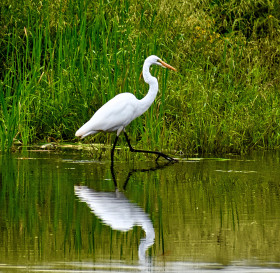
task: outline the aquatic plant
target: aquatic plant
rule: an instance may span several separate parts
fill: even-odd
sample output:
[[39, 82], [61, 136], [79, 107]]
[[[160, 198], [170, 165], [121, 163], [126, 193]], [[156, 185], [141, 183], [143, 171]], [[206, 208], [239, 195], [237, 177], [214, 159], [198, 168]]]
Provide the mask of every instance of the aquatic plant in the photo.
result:
[[[139, 99], [147, 93], [147, 87], [139, 78], [143, 61], [148, 55], [157, 54], [180, 71], [175, 75], [155, 69], [151, 72], [159, 77], [160, 91], [155, 103], [146, 115], [136, 120], [127, 128], [139, 148], [168, 149], [174, 153], [189, 154], [200, 152], [205, 153], [244, 152], [253, 149], [279, 147], [280, 141], [279, 112], [280, 8], [278, 1], [274, 0], [268, 3], [261, 1], [203, 1], [159, 1], [139, 3], [135, 1], [104, 1], [94, 2], [85, 0], [57, 1], [22, 1], [7, 0], [1, 2], [0, 41], [0, 139], [2, 151], [11, 150], [15, 143], [30, 144], [40, 141], [74, 141], [74, 132], [102, 105], [119, 92], [134, 92]], [[100, 134], [94, 137], [94, 142], [111, 143], [111, 136]]]

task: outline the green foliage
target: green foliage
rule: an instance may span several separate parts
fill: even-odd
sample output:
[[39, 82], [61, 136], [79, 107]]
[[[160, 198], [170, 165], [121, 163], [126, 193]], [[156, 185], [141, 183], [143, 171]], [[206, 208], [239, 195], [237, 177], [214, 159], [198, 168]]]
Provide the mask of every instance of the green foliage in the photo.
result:
[[[160, 91], [155, 103], [147, 113], [133, 122], [128, 129], [132, 139], [139, 141], [137, 145], [191, 154], [198, 152], [244, 152], [252, 148], [277, 148], [280, 143], [279, 113], [280, 11], [279, 1], [214, 1], [146, 1], [139, 3], [135, 1], [79, 1], [75, 0], [61, 1], [23, 1], [5, 0], [1, 2], [0, 39], [0, 59], [1, 63], [0, 78], [0, 133], [1, 151], [9, 150], [17, 139], [25, 145], [41, 140], [69, 141], [74, 139], [74, 133], [101, 105], [120, 92], [133, 92], [139, 99], [145, 95], [148, 87], [139, 80], [143, 61], [148, 55], [157, 54], [178, 69], [178, 73], [170, 73], [161, 69], [153, 69], [152, 73], [159, 77]], [[111, 142], [111, 135], [100, 134], [94, 137], [96, 142]]]

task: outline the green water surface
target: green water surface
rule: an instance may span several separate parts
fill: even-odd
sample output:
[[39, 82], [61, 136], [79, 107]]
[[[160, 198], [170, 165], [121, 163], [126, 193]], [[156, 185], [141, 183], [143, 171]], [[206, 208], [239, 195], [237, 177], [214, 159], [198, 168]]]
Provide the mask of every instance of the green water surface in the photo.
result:
[[76, 152], [31, 151], [0, 156], [0, 272], [31, 272], [35, 271], [54, 272], [92, 271], [99, 272], [198, 272], [220, 271], [261, 272], [280, 272], [280, 152], [264, 152], [245, 157], [228, 156], [224, 160], [212, 158], [186, 160], [166, 166], [161, 162], [159, 166], [153, 161], [141, 162], [115, 162], [113, 175], [109, 162], [92, 161], [90, 157]]

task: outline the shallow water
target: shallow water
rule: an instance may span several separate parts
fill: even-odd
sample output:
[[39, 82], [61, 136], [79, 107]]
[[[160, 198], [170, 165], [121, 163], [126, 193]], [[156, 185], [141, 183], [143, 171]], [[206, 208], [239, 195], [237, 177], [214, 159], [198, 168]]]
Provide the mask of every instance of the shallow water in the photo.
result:
[[31, 272], [44, 271], [71, 272], [75, 271], [82, 272], [92, 271], [99, 272], [218, 272], [280, 272], [280, 152], [255, 153], [246, 157], [229, 156], [223, 159], [216, 158], [184, 160], [178, 163], [164, 166], [164, 160], [158, 166], [154, 161], [140, 162], [116, 162], [112, 172], [109, 162], [99, 162], [79, 153], [73, 152], [30, 152], [0, 156], [0, 272]]

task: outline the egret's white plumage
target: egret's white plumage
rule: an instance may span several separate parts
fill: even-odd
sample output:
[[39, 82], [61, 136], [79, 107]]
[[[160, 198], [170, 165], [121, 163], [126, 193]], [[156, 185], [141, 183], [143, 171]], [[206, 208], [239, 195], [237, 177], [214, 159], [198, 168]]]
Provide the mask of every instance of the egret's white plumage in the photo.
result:
[[76, 133], [75, 136], [83, 138], [89, 135], [94, 134], [100, 131], [104, 131], [108, 132], [117, 131], [117, 137], [123, 130], [124, 132], [126, 126], [129, 124], [136, 118], [145, 112], [151, 105], [155, 99], [158, 91], [158, 83], [157, 79], [150, 74], [149, 70], [150, 66], [154, 64], [174, 70], [176, 69], [163, 62], [158, 56], [152, 55], [147, 58], [144, 63], [143, 68], [143, 76], [144, 80], [149, 86], [149, 90], [146, 96], [142, 99], [137, 99], [133, 94], [129, 93], [122, 93], [116, 96], [109, 101], [105, 104], [98, 110], [96, 112], [89, 121], [82, 126]]

